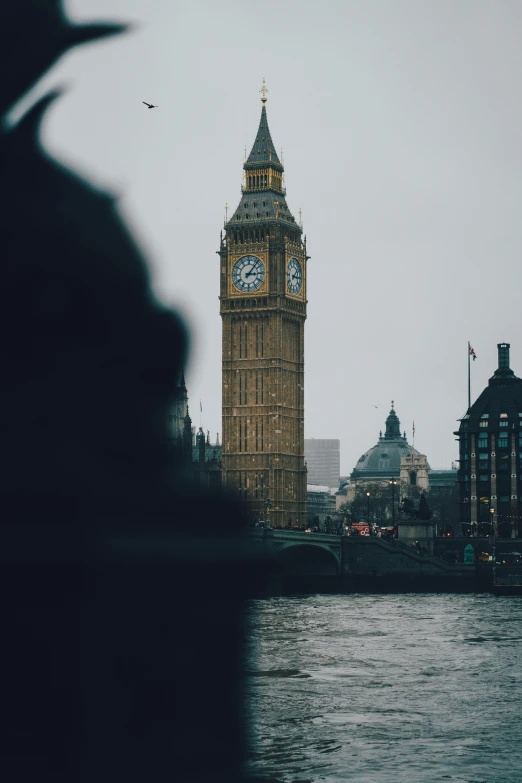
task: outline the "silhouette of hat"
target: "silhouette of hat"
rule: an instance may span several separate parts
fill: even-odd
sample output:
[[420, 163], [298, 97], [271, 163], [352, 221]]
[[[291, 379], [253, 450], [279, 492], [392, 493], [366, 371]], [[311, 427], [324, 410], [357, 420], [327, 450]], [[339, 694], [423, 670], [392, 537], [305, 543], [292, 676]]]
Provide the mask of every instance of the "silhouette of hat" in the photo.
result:
[[121, 33], [127, 29], [126, 25], [110, 23], [72, 24], [63, 13], [63, 0], [16, 0], [16, 2], [0, 3], [0, 72], [11, 74], [0, 97], [0, 112], [2, 116], [67, 50], [79, 44]]

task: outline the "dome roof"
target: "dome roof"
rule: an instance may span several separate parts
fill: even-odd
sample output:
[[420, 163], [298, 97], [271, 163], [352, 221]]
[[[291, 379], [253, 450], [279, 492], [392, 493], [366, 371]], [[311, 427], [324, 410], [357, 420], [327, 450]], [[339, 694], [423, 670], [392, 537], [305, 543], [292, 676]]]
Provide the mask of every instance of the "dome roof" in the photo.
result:
[[399, 477], [401, 459], [402, 455], [410, 455], [421, 456], [418, 451], [408, 444], [405, 432], [402, 436], [400, 430], [400, 422], [394, 409], [392, 401], [392, 407], [386, 421], [386, 430], [384, 436], [380, 433], [378, 443], [361, 456], [350, 476], [351, 480], [364, 479], [373, 479], [380, 480], [393, 477]]

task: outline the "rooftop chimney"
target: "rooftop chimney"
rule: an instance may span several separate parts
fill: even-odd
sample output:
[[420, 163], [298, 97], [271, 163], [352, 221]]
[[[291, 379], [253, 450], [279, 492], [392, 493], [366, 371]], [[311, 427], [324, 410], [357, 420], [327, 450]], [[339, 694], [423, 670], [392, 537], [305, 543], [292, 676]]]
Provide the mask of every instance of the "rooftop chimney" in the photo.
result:
[[510, 370], [510, 358], [509, 354], [510, 350], [510, 344], [506, 343], [501, 343], [497, 345], [498, 351], [498, 370]]
[[516, 377], [513, 371], [510, 367], [510, 343], [497, 343], [498, 353], [498, 368], [490, 380], [490, 383], [503, 385], [512, 381], [520, 384], [520, 379]]

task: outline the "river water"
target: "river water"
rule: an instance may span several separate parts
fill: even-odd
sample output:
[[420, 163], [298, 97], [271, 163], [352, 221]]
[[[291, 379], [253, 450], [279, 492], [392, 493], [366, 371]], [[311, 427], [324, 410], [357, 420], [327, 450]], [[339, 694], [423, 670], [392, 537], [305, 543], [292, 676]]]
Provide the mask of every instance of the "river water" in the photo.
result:
[[354, 594], [281, 597], [251, 602], [247, 618], [247, 696], [251, 720], [252, 743], [248, 773], [287, 782], [352, 781], [363, 783], [522, 783], [522, 598], [484, 595], [445, 595], [421, 594], [387, 595]]

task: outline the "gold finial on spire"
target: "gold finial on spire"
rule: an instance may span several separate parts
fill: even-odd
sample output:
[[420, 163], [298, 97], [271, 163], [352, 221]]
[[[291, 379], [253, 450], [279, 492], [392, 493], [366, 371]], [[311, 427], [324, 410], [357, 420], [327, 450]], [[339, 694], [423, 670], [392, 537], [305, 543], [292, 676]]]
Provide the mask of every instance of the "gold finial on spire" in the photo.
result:
[[391, 404], [392, 409], [394, 409], [394, 402], [392, 399]]
[[267, 99], [266, 94], [268, 91], [267, 86], [266, 88], [265, 78], [263, 78], [263, 84], [261, 89], [260, 90], [261, 95], [262, 95], [261, 101], [264, 107], [266, 105]]
[[302, 211], [300, 207], [298, 212], [299, 216], [299, 223], [302, 227]]
[[226, 203], [224, 209], [225, 207], [225, 221], [229, 220], [228, 219], [228, 203]]

